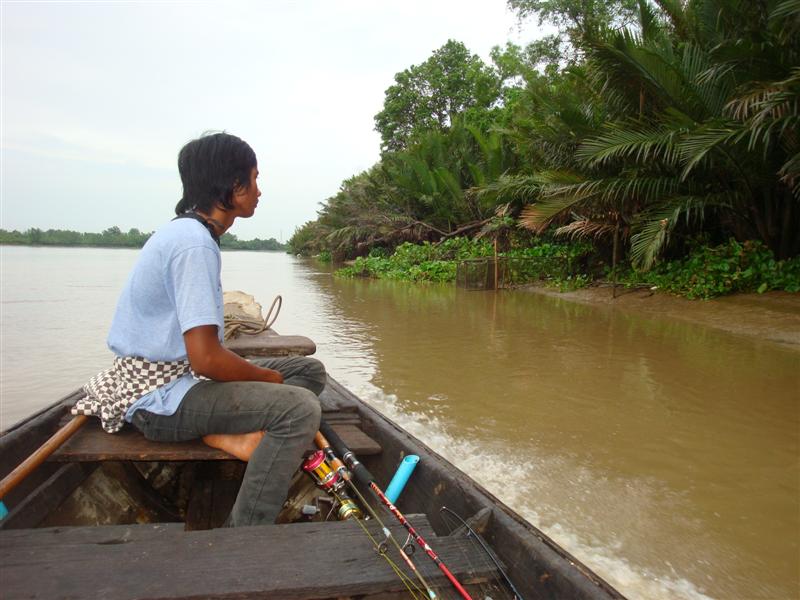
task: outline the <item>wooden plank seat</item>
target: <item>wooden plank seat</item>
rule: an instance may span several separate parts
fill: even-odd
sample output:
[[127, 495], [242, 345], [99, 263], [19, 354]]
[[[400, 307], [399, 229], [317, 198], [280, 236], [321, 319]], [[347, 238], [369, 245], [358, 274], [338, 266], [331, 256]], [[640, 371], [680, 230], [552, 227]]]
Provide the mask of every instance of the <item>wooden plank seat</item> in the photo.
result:
[[[173, 443], [147, 441], [141, 433], [131, 427], [114, 434], [105, 433], [101, 428], [98, 420], [92, 419], [49, 458], [50, 461], [65, 462], [86, 462], [119, 460], [142, 461], [215, 461], [236, 459], [223, 451], [206, 446], [201, 440]], [[356, 454], [364, 456], [381, 453], [381, 447], [357, 426], [349, 423], [339, 423], [334, 420], [330, 424], [343, 440]]]
[[[92, 419], [50, 457], [48, 461], [63, 462], [80, 462], [122, 460], [145, 461], [215, 461], [236, 459], [223, 451], [207, 446], [200, 440], [176, 443], [156, 442], [147, 441], [137, 430], [130, 426], [115, 434], [107, 434], [101, 428], [98, 420]], [[341, 384], [328, 377], [328, 384], [320, 395], [323, 417], [357, 455], [366, 456], [380, 454], [381, 446], [361, 430], [361, 421], [356, 405], [343, 394]], [[64, 404], [72, 404], [81, 393], [75, 392]], [[71, 415], [67, 415], [62, 419], [61, 426], [71, 419]]]
[[[0, 532], [0, 562], [3, 566], [3, 597], [9, 599], [115, 598], [121, 600], [148, 598], [271, 598], [283, 600], [364, 596], [401, 597], [405, 585], [376, 550], [356, 522], [305, 523], [185, 532], [181, 524], [131, 525], [96, 527], [50, 528]], [[408, 517], [458, 578], [466, 584], [484, 581], [497, 575], [479, 549], [464, 537], [436, 537], [423, 514]], [[449, 585], [439, 569], [420, 550], [414, 554], [416, 565], [432, 586], [445, 590]], [[396, 539], [405, 539], [404, 529], [391, 524]], [[376, 523], [366, 522], [377, 535]]]
[[258, 334], [252, 335], [241, 335], [224, 343], [226, 347], [239, 355], [247, 357], [277, 357], [297, 355], [306, 356], [316, 353], [316, 345], [312, 340], [304, 336], [294, 335], [280, 335], [272, 330], [267, 330]]

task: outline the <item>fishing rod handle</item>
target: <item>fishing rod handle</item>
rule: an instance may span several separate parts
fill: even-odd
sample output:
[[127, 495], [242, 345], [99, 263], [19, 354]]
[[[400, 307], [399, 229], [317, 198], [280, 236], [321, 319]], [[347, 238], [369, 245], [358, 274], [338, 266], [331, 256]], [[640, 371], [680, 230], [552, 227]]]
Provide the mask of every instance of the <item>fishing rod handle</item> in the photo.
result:
[[345, 480], [349, 480], [350, 475], [342, 461], [335, 455], [330, 443], [319, 430], [315, 436], [315, 443], [318, 449], [322, 450], [331, 466], [336, 472], [340, 473]]
[[346, 463], [356, 480], [368, 488], [374, 481], [374, 478], [367, 468], [359, 462], [355, 455], [344, 443], [339, 436], [325, 420], [321, 420], [319, 431], [330, 443], [335, 451]]

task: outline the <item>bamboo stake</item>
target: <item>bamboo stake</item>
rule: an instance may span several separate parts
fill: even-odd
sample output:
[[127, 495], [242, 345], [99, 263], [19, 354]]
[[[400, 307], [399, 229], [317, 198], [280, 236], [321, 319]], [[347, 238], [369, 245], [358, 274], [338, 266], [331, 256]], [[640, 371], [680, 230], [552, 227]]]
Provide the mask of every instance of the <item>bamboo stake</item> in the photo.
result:
[[498, 289], [498, 246], [497, 239], [495, 236], [494, 243], [494, 290], [497, 291]]
[[612, 296], [615, 300], [617, 289], [617, 267], [619, 244], [619, 215], [617, 215], [613, 241], [612, 273]]

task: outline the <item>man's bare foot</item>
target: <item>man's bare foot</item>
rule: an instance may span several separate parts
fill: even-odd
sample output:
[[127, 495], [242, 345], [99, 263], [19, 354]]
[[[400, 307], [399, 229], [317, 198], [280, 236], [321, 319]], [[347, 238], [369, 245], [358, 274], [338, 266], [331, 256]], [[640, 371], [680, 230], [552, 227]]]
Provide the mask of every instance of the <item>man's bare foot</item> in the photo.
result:
[[265, 433], [264, 431], [258, 431], [242, 434], [211, 434], [207, 435], [202, 438], [204, 443], [212, 447], [220, 449], [232, 455], [240, 460], [247, 462], [255, 449], [261, 441]]

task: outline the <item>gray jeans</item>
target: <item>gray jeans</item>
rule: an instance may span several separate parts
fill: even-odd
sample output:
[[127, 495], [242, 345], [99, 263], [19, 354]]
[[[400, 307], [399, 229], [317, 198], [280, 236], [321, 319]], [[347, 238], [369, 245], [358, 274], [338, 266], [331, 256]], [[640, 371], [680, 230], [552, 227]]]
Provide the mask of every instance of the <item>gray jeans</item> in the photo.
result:
[[173, 415], [158, 415], [145, 410], [137, 410], [131, 422], [150, 440], [167, 442], [184, 441], [210, 434], [236, 434], [262, 430], [266, 433], [248, 462], [241, 487], [228, 521], [231, 526], [269, 524], [274, 522], [284, 502], [292, 476], [300, 464], [304, 450], [308, 449], [319, 425], [321, 408], [317, 397], [325, 386], [326, 374], [324, 366], [316, 359], [305, 357], [254, 359], [254, 364], [278, 371], [284, 376], [284, 384], [253, 382], [224, 382], [202, 381], [191, 388]]

